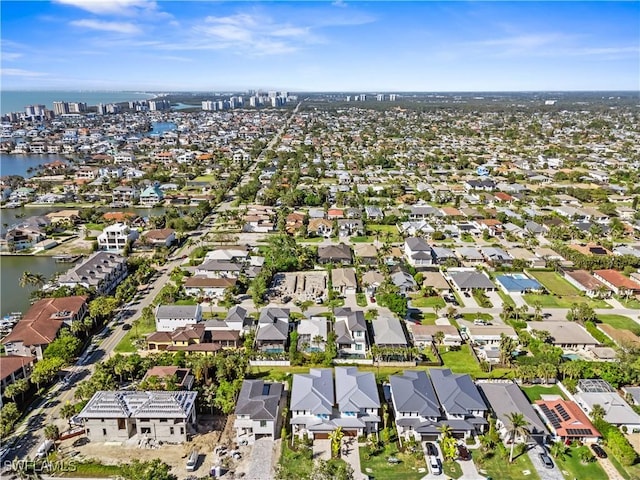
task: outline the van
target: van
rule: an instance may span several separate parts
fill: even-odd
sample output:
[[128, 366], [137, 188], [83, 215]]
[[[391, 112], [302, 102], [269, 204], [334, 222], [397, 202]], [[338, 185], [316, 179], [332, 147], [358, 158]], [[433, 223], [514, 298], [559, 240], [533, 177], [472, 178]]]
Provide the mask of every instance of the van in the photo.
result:
[[55, 444], [52, 440], [45, 440], [39, 447], [36, 453], [36, 458], [39, 459], [46, 457]]
[[186, 470], [190, 472], [196, 470], [199, 454], [197, 450], [193, 450], [190, 454], [187, 461], [186, 466]]
[[429, 457], [429, 466], [432, 472], [432, 474], [437, 475], [441, 475], [442, 471], [441, 465], [439, 460], [435, 455], [434, 457], [433, 455]]

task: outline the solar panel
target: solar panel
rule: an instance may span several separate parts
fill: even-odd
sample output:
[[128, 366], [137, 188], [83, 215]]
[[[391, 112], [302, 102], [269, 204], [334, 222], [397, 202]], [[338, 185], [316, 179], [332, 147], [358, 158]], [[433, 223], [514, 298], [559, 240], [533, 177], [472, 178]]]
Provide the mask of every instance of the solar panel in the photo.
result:
[[592, 430], [588, 429], [567, 429], [567, 433], [570, 435], [578, 435], [583, 436], [588, 435], [592, 435]]
[[571, 417], [566, 411], [562, 405], [560, 404], [558, 404], [554, 406], [556, 410], [560, 415], [564, 421], [568, 421]]
[[544, 405], [540, 405], [540, 407], [543, 412], [554, 428], [557, 429], [561, 427], [561, 423], [556, 413], [548, 408], [547, 406], [543, 404]]

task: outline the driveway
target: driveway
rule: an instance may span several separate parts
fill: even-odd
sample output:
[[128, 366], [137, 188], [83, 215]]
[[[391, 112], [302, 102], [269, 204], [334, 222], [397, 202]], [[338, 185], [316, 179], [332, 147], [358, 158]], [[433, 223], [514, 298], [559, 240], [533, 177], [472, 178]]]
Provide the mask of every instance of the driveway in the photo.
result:
[[527, 453], [529, 457], [541, 480], [564, 480], [564, 477], [558, 468], [554, 458], [552, 458], [554, 465], [553, 469], [546, 468], [542, 462], [539, 457], [539, 453], [541, 452], [543, 447], [538, 445], [528, 450]]
[[273, 479], [275, 474], [273, 470], [274, 462], [274, 452], [275, 444], [274, 440], [267, 438], [261, 438], [256, 440], [252, 448], [250, 458], [250, 466], [248, 471], [252, 480], [269, 480]]
[[366, 480], [367, 476], [362, 473], [359, 452], [359, 445], [356, 438], [352, 437], [343, 437], [342, 443], [341, 458], [353, 468], [354, 472], [353, 476], [354, 480]]
[[477, 480], [485, 477], [480, 475], [472, 459], [465, 461], [458, 461], [458, 465], [459, 464], [463, 473], [462, 477], [459, 477], [463, 480]]
[[487, 291], [487, 296], [492, 304], [494, 308], [502, 308], [503, 306], [503, 301], [497, 291]]
[[313, 448], [312, 446], [313, 454], [313, 459], [322, 459], [327, 460], [331, 459], [331, 441], [327, 439], [315, 439], [313, 442]]

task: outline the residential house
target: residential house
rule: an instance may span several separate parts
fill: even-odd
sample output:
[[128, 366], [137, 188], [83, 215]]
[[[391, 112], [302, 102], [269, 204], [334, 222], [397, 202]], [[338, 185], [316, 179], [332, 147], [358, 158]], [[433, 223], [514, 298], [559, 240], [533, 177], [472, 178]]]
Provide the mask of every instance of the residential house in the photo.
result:
[[399, 289], [400, 294], [406, 295], [411, 292], [415, 291], [417, 287], [417, 284], [412, 276], [407, 272], [401, 269], [398, 269], [390, 275], [391, 282]]
[[295, 234], [303, 227], [305, 218], [305, 214], [301, 213], [294, 212], [287, 215], [286, 219], [285, 228], [286, 232], [290, 234]]
[[324, 264], [328, 263], [345, 264], [352, 264], [352, 254], [350, 246], [342, 243], [335, 245], [323, 245], [318, 248], [318, 262]]
[[354, 218], [348, 218], [344, 219], [340, 219], [337, 221], [338, 227], [338, 235], [341, 237], [346, 237], [362, 235], [364, 234], [364, 227], [361, 219]]
[[484, 262], [484, 258], [482, 254], [475, 248], [471, 247], [462, 247], [456, 249], [456, 253], [460, 260], [466, 264], [478, 264]]
[[398, 434], [402, 438], [409, 440], [413, 439], [417, 441], [436, 441], [440, 435], [439, 422], [443, 416], [439, 400], [429, 377], [425, 371], [404, 371], [403, 375], [391, 375], [389, 379], [391, 399], [394, 411], [394, 416]]
[[360, 264], [365, 265], [376, 265], [378, 260], [378, 250], [374, 245], [370, 244], [358, 244], [354, 246], [355, 256], [359, 258]]
[[472, 268], [467, 268], [461, 267], [459, 268], [451, 268], [446, 272], [445, 277], [449, 279], [456, 289], [461, 292], [469, 292], [475, 289], [490, 291], [498, 290], [486, 273]]
[[368, 219], [376, 221], [378, 221], [384, 218], [384, 214], [380, 207], [374, 206], [365, 206], [365, 213]]
[[347, 356], [354, 355], [360, 357], [364, 357], [368, 349], [367, 328], [363, 312], [359, 310], [353, 311], [349, 307], [334, 309], [334, 315], [335, 319], [334, 328], [337, 337], [336, 342], [338, 346], [338, 354], [341, 356]]
[[467, 374], [453, 374], [450, 369], [430, 369], [431, 381], [441, 406], [446, 422], [452, 428], [452, 435], [456, 438], [467, 438], [473, 435], [483, 433], [488, 425], [486, 417], [488, 409], [471, 377]]
[[424, 239], [417, 237], [410, 237], [404, 240], [404, 253], [409, 264], [415, 267], [431, 266], [433, 262], [432, 250], [428, 243]]
[[112, 203], [124, 206], [129, 206], [133, 204], [139, 197], [140, 193], [138, 189], [134, 187], [124, 186], [118, 186], [113, 190], [112, 195]]
[[138, 238], [138, 232], [132, 229], [127, 225], [123, 223], [117, 223], [106, 227], [97, 238], [99, 249], [108, 251], [119, 252], [123, 250], [128, 243], [131, 244]]
[[372, 323], [373, 335], [373, 344], [383, 348], [387, 347], [394, 348], [405, 348], [409, 346], [402, 324], [398, 318], [389, 316], [380, 316]]
[[593, 272], [593, 276], [608, 287], [615, 293], [619, 295], [625, 294], [640, 295], [640, 283], [633, 280], [625, 276], [620, 272], [610, 269], [605, 269], [603, 270], [596, 270]]
[[158, 331], [151, 334], [146, 337], [147, 348], [149, 351], [176, 350], [185, 350], [188, 346], [205, 344], [205, 325], [202, 323], [190, 323], [184, 326], [178, 327], [171, 331]]
[[564, 278], [570, 283], [590, 297], [595, 298], [600, 298], [609, 296], [612, 293], [609, 287], [585, 270], [565, 270], [563, 273]]
[[438, 332], [442, 332], [443, 334], [441, 345], [448, 347], [452, 346], [456, 347], [462, 345], [462, 339], [456, 327], [449, 325], [424, 325], [412, 323], [408, 325], [410, 336], [414, 345], [420, 348], [430, 348], [433, 343], [437, 343]]
[[77, 286], [82, 286], [88, 289], [94, 289], [98, 295], [104, 295], [113, 291], [117, 286], [128, 274], [127, 259], [119, 254], [108, 252], [97, 252], [78, 265], [76, 265], [59, 277], [57, 281], [58, 285], [73, 288]]
[[516, 292], [522, 294], [530, 292], [543, 292], [543, 287], [537, 280], [530, 278], [525, 273], [514, 273], [512, 274], [505, 274], [496, 276], [497, 283], [503, 291], [508, 294]]
[[598, 346], [599, 342], [594, 338], [580, 325], [574, 322], [566, 321], [547, 321], [540, 323], [536, 321], [536, 325], [529, 324], [527, 330], [531, 333], [535, 330], [541, 330], [549, 332], [552, 344], [561, 348], [566, 351], [586, 350], [591, 347]]
[[554, 441], [561, 441], [569, 443], [575, 441], [586, 443], [592, 443], [596, 442], [601, 438], [601, 434], [594, 426], [577, 404], [571, 401], [567, 401], [560, 399], [554, 400], [537, 400], [534, 405], [540, 413], [552, 435]]
[[124, 442], [135, 435], [140, 440], [149, 439], [166, 443], [185, 443], [190, 435], [196, 431], [196, 391], [100, 391], [94, 394], [78, 416], [83, 421], [86, 435], [93, 442]]
[[140, 204], [143, 206], [147, 206], [151, 207], [156, 205], [160, 203], [164, 200], [164, 194], [157, 184], [146, 188], [140, 194]]
[[162, 229], [152, 229], [146, 232], [143, 237], [145, 242], [146, 243], [155, 248], [158, 247], [169, 247], [175, 243], [176, 239], [175, 230], [168, 228], [164, 228]]
[[288, 342], [290, 330], [296, 325], [289, 322], [289, 310], [270, 307], [262, 310], [259, 317], [255, 341], [257, 349], [263, 352], [272, 353], [280, 353], [285, 351]]
[[190, 324], [198, 323], [202, 321], [202, 310], [200, 304], [194, 305], [157, 305], [155, 313], [156, 331], [161, 332], [172, 332], [179, 327], [184, 327]]
[[609, 383], [601, 379], [579, 379], [577, 385], [576, 392], [573, 396], [576, 403], [586, 414], [590, 415], [597, 404], [605, 410], [603, 418], [606, 422], [633, 433], [640, 432], [640, 416], [617, 392]]
[[422, 288], [433, 288], [436, 292], [449, 293], [451, 290], [451, 286], [443, 275], [439, 272], [423, 272], [423, 281]]
[[[482, 380], [477, 382], [477, 385], [494, 415], [496, 419], [496, 428], [503, 440], [507, 442], [512, 440], [509, 433], [509, 429], [511, 425], [510, 416], [515, 413], [522, 414], [527, 424], [528, 436], [544, 443], [550, 433], [534, 409], [525, 395], [516, 383], [509, 381], [498, 381]], [[516, 438], [515, 441], [519, 443], [527, 442], [529, 438]]]
[[379, 414], [380, 402], [375, 377], [372, 372], [360, 372], [354, 367], [335, 367], [335, 386], [332, 369], [310, 369], [309, 374], [295, 374], [292, 383], [290, 408], [293, 434], [302, 437], [306, 436], [312, 439], [327, 439], [330, 433], [340, 427], [344, 435], [356, 437], [378, 432], [380, 418]]
[[516, 332], [511, 326], [502, 324], [480, 325], [475, 325], [474, 323], [464, 320], [459, 320], [460, 332], [463, 338], [467, 339], [472, 343], [476, 345], [499, 345], [503, 335], [517, 341], [518, 337]]
[[237, 282], [237, 278], [221, 278], [196, 275], [197, 276], [187, 277], [184, 283], [185, 294], [197, 298], [202, 297], [211, 299], [222, 298], [227, 290], [233, 288]]
[[313, 316], [309, 318], [301, 319], [297, 327], [298, 337], [298, 350], [307, 353], [325, 351], [328, 328], [328, 319], [323, 316]]
[[337, 291], [342, 295], [355, 294], [357, 290], [357, 283], [355, 269], [353, 268], [335, 268], [331, 270], [332, 288]]
[[279, 434], [278, 426], [280, 415], [283, 405], [282, 401], [283, 397], [284, 385], [278, 382], [266, 382], [262, 380], [244, 380], [236, 402], [234, 427], [236, 431], [236, 443], [253, 445], [256, 439], [264, 438], [277, 439]]
[[206, 260], [195, 268], [195, 276], [205, 276], [211, 278], [237, 278], [243, 270], [242, 265], [236, 262], [220, 260]]
[[480, 250], [487, 263], [492, 266], [496, 266], [511, 265], [513, 261], [509, 254], [502, 249], [497, 247], [482, 247]]
[[329, 238], [333, 233], [333, 222], [329, 220], [322, 218], [312, 218], [309, 222], [307, 229], [308, 234]]
[[362, 285], [365, 291], [368, 296], [373, 296], [379, 287], [383, 284], [385, 280], [384, 275], [377, 271], [373, 270], [369, 270], [362, 275]]
[[253, 319], [248, 316], [247, 310], [242, 307], [238, 305], [234, 305], [228, 312], [225, 318], [225, 322], [230, 329], [238, 331], [242, 334], [246, 333], [250, 330], [253, 325]]
[[47, 298], [36, 301], [22, 317], [13, 328], [11, 332], [0, 341], [4, 347], [5, 354], [27, 357], [35, 356], [38, 360], [42, 360], [44, 351], [49, 344], [55, 340], [60, 330], [64, 326], [70, 327], [75, 322], [81, 322], [87, 313], [87, 296], [70, 296], [57, 298]]
[[457, 266], [459, 263], [458, 258], [454, 252], [451, 249], [443, 247], [433, 246], [432, 251], [433, 263], [438, 265], [447, 264], [450, 266]]

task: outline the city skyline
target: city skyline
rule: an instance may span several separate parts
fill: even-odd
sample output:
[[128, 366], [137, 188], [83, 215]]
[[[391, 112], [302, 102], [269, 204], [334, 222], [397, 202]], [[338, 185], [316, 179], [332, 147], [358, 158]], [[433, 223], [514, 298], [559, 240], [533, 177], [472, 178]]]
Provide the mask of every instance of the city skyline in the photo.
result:
[[34, 89], [193, 90], [199, 91], [268, 88], [297, 91], [523, 91], [546, 90], [637, 90], [640, 83], [640, 7], [637, 2], [428, 2], [397, 3], [383, 2], [184, 2], [59, 0], [51, 2], [2, 2], [2, 90]]

